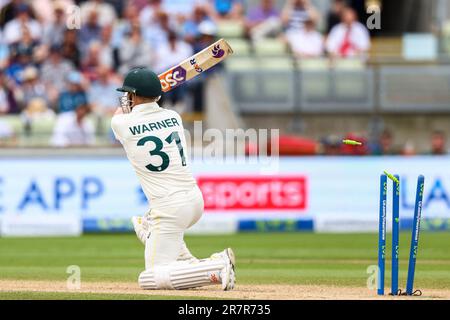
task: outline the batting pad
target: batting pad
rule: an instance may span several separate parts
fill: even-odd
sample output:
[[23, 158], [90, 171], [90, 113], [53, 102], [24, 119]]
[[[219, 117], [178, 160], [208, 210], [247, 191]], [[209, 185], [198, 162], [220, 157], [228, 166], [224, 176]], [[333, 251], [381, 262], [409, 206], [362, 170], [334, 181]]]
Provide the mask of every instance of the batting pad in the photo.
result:
[[225, 260], [221, 258], [219, 259], [208, 259], [190, 263], [178, 261], [168, 265], [162, 266], [156, 266], [141, 273], [138, 280], [139, 285], [143, 289], [186, 289], [221, 283], [221, 279], [220, 272], [225, 268], [226, 264]]

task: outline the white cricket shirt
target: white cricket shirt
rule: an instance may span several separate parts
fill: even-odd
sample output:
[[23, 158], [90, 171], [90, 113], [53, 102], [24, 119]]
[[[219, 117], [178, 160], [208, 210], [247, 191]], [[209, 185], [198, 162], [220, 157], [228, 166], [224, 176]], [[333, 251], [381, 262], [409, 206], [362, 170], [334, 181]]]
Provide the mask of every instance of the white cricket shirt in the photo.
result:
[[[188, 157], [183, 125], [180, 115], [174, 111], [161, 108], [157, 103], [149, 103], [135, 106], [129, 114], [114, 115], [111, 122], [112, 129], [117, 139], [122, 143], [128, 158], [136, 173], [144, 192], [152, 207], [156, 205], [163, 205], [169, 201], [168, 197], [175, 196], [178, 202], [183, 201], [182, 195], [196, 186], [196, 182], [187, 163]], [[184, 199], [187, 203], [190, 199]]]

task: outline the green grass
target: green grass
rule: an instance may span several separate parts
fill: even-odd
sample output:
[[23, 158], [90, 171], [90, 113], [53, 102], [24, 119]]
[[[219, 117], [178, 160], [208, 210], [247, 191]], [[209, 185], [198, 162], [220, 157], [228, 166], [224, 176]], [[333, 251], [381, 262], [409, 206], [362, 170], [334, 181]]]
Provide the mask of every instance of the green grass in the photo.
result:
[[[194, 236], [186, 237], [186, 242], [195, 256], [205, 257], [228, 246], [234, 248], [237, 258], [237, 276], [240, 284], [308, 284], [365, 287], [368, 275], [366, 271], [368, 266], [377, 264], [377, 234], [323, 234], [301, 233], [281, 234], [265, 233], [263, 234], [242, 234], [222, 236]], [[67, 280], [66, 268], [72, 264], [81, 267], [82, 281], [102, 281], [135, 282], [144, 265], [144, 248], [132, 234], [125, 235], [86, 235], [79, 238], [0, 238], [0, 279], [59, 280]], [[415, 283], [416, 288], [445, 289], [450, 288], [450, 233], [422, 233], [419, 246]], [[401, 236], [400, 257], [400, 286], [405, 287], [409, 251], [410, 235], [404, 232]], [[35, 293], [1, 293], [0, 298], [16, 296], [34, 298]], [[389, 271], [390, 260], [387, 258], [386, 283], [390, 284]], [[112, 294], [109, 298], [123, 298]], [[390, 249], [387, 253], [389, 259]]]
[[23, 292], [0, 292], [0, 300], [164, 300], [169, 298], [175, 300], [204, 300], [209, 298], [203, 297], [198, 297], [162, 296], [152, 295], [130, 294], [121, 294], [89, 293], [90, 294], [82, 293], [75, 293], [53, 292], [30, 292], [27, 291]]

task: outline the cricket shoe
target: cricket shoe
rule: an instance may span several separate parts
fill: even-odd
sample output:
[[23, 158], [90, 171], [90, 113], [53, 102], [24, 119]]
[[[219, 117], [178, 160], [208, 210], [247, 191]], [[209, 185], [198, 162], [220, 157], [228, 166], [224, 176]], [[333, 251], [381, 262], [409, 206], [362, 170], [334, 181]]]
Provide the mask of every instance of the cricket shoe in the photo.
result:
[[230, 248], [224, 250], [221, 254], [222, 258], [226, 261], [226, 265], [222, 270], [220, 276], [221, 276], [222, 284], [222, 289], [225, 291], [233, 290], [235, 285], [235, 256], [233, 250]]

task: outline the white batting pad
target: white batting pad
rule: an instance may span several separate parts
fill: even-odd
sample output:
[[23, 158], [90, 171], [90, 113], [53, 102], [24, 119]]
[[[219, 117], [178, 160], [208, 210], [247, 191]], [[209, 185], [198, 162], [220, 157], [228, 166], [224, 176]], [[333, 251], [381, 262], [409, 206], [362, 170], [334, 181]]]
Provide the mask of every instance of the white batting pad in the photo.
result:
[[138, 281], [141, 288], [146, 289], [186, 289], [221, 283], [221, 271], [226, 267], [226, 262], [222, 257], [215, 259], [208, 259], [190, 263], [177, 261], [177, 262], [164, 266], [156, 266], [141, 273]]

